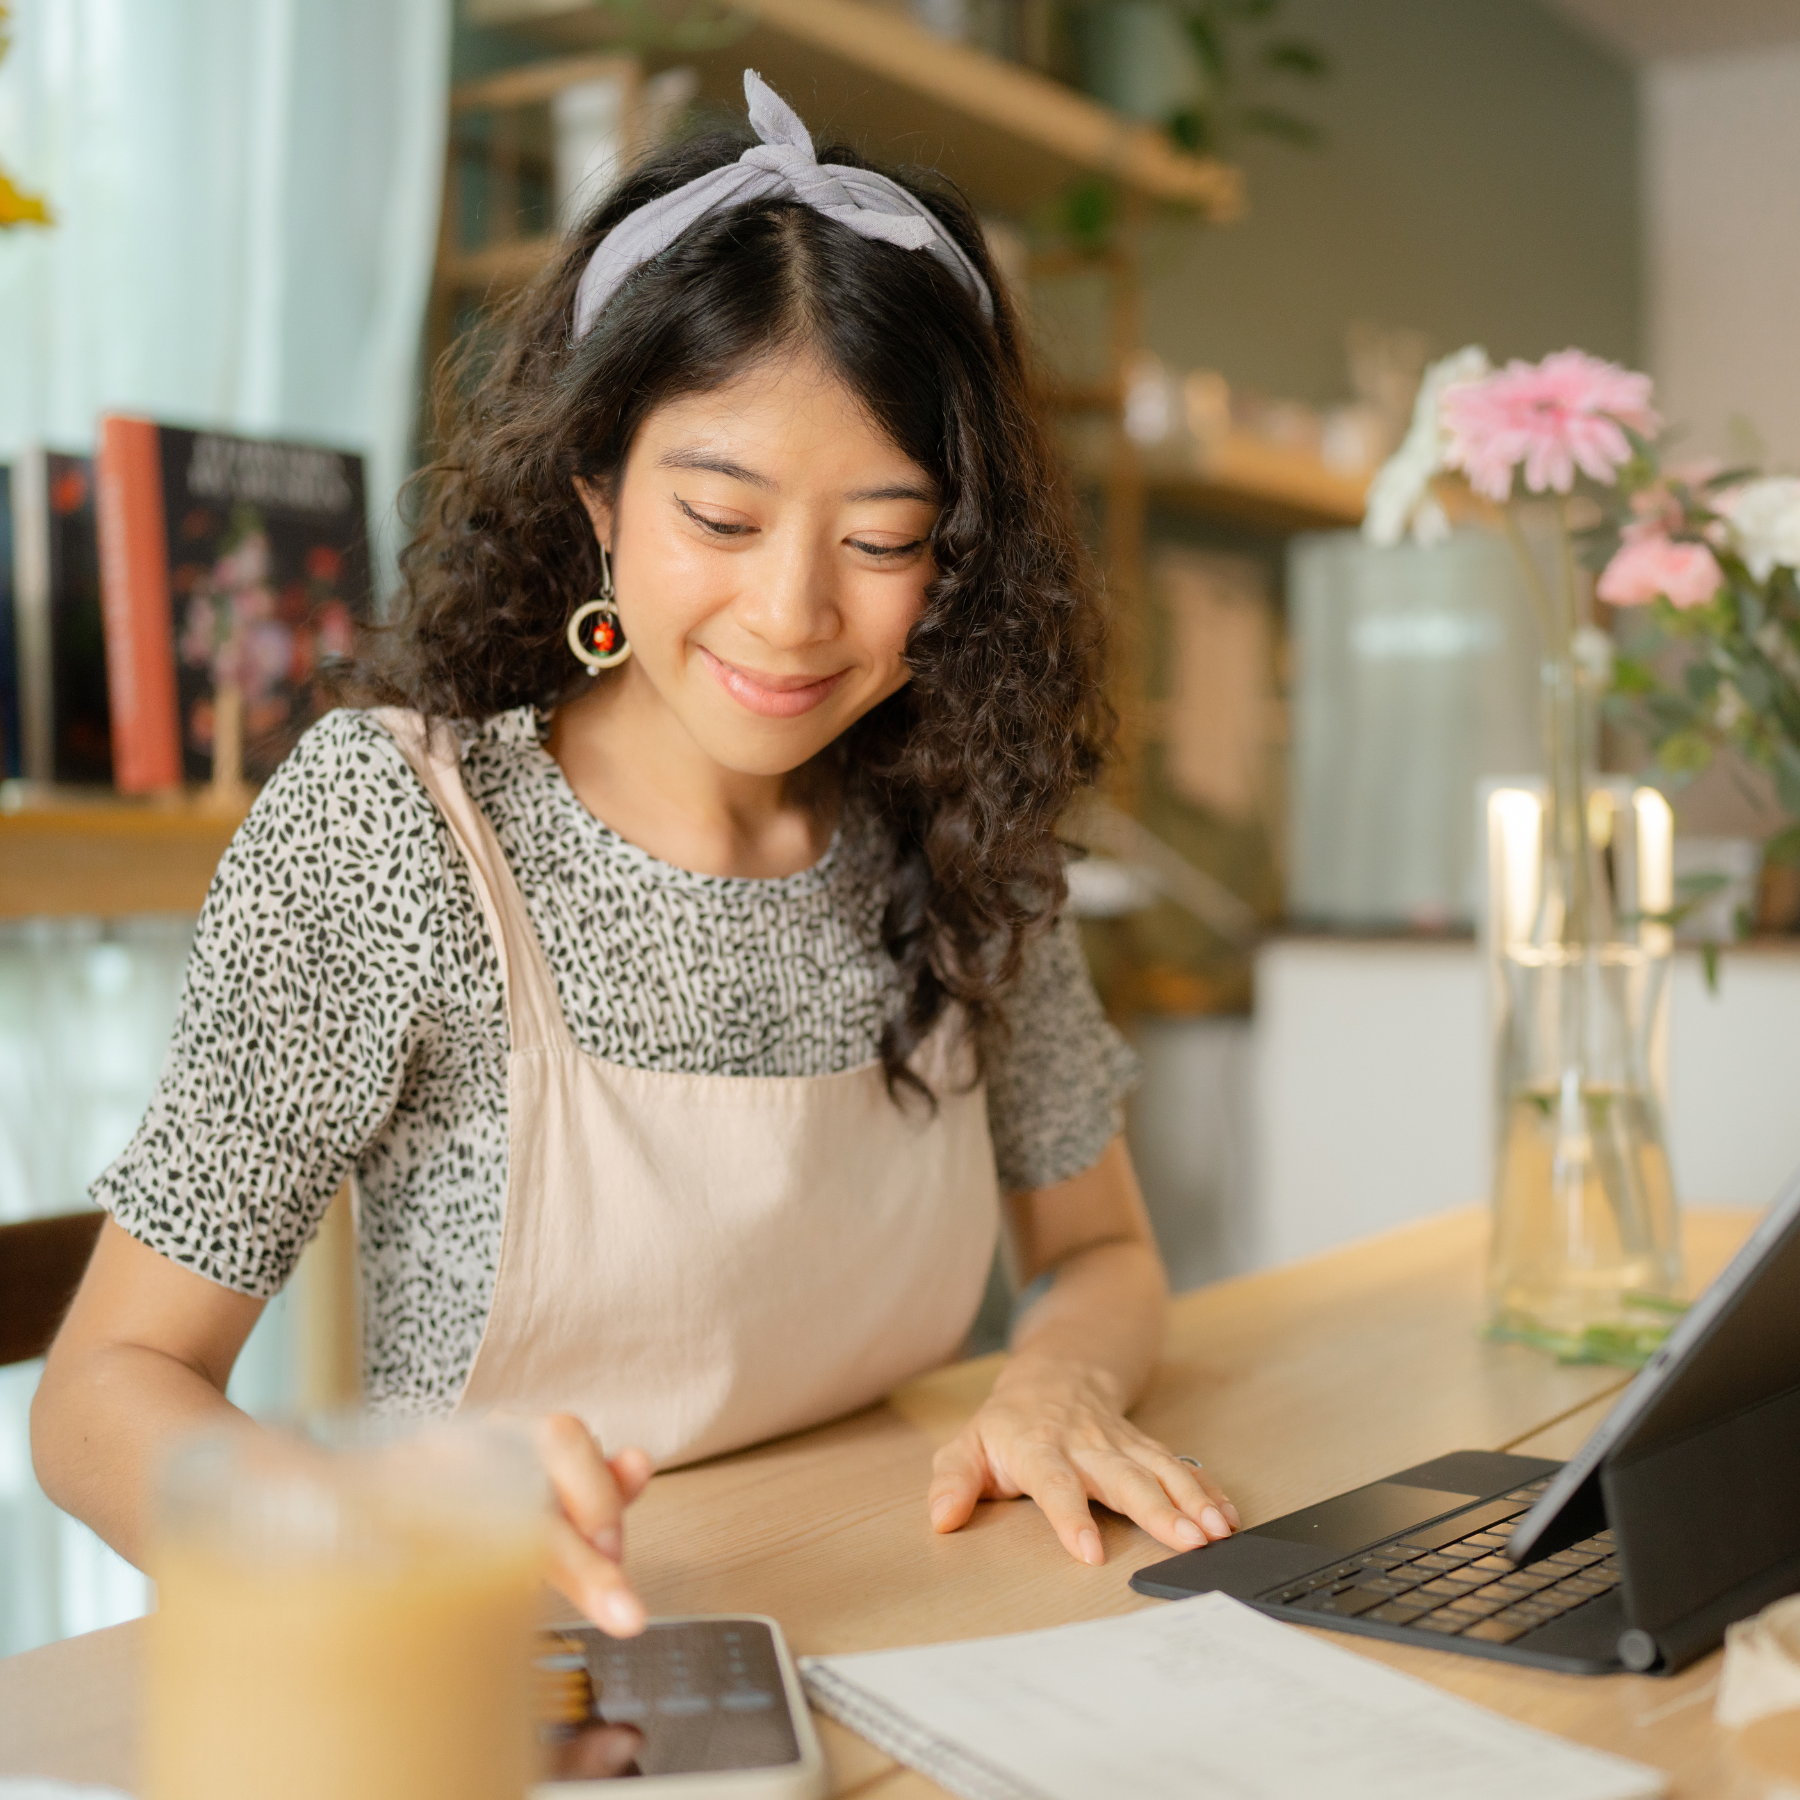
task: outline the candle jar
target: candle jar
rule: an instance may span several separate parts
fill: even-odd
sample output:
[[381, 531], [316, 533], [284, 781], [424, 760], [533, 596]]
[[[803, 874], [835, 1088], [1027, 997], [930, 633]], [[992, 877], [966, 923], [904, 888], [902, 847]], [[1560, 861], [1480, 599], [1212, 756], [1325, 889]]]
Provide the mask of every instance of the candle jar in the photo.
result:
[[320, 1800], [518, 1800], [536, 1772], [530, 1667], [543, 1563], [545, 1483], [527, 1442], [498, 1428], [437, 1425], [410, 1434], [365, 1421], [317, 1435], [247, 1429], [193, 1440], [177, 1448], [163, 1471], [149, 1563], [159, 1598], [149, 1629], [143, 1781], [145, 1800]]

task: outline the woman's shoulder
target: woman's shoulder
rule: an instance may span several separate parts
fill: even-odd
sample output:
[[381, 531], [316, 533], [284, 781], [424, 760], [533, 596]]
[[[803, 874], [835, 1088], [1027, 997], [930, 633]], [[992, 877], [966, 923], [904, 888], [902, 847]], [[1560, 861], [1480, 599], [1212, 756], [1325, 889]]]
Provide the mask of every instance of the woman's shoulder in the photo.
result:
[[262, 789], [220, 866], [221, 883], [252, 872], [272, 895], [319, 896], [366, 880], [378, 868], [385, 883], [406, 882], [409, 869], [441, 868], [444, 845], [441, 817], [395, 740], [372, 710], [344, 708], [327, 713], [305, 732]]

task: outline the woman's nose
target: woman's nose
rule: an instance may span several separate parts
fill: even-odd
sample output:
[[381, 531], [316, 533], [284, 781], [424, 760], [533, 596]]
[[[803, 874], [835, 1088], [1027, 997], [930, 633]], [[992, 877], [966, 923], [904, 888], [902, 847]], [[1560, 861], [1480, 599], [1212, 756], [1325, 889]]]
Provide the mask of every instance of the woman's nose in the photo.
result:
[[765, 555], [755, 559], [743, 597], [736, 611], [740, 624], [772, 649], [791, 652], [833, 637], [838, 629], [838, 608], [830, 560], [797, 535], [787, 542], [773, 542]]

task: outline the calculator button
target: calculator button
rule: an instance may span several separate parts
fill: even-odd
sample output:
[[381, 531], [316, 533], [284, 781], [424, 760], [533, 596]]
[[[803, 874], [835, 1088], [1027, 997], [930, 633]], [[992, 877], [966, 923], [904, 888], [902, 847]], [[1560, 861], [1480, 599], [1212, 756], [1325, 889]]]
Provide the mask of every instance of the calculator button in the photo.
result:
[[774, 1695], [762, 1690], [743, 1690], [728, 1692], [722, 1696], [719, 1703], [722, 1709], [733, 1712], [746, 1712], [766, 1710], [774, 1704]]

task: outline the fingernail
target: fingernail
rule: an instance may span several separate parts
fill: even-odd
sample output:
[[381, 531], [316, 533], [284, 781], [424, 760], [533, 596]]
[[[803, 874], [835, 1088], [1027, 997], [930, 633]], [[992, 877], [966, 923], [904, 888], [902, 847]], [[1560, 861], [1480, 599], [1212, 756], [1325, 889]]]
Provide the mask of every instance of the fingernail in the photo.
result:
[[619, 1633], [631, 1634], [640, 1629], [645, 1621], [642, 1605], [623, 1591], [612, 1589], [602, 1596], [598, 1610], [602, 1621]]
[[941, 1526], [944, 1520], [950, 1515], [954, 1508], [954, 1500], [948, 1496], [943, 1496], [932, 1504], [930, 1515], [934, 1526]]
[[1241, 1519], [1238, 1510], [1233, 1503], [1226, 1500], [1223, 1504], [1223, 1510], [1234, 1531], [1241, 1528]]
[[1201, 1523], [1209, 1534], [1218, 1537], [1228, 1535], [1230, 1529], [1221, 1513], [1214, 1507], [1206, 1507], [1201, 1516]]
[[1080, 1533], [1078, 1544], [1083, 1561], [1090, 1565], [1101, 1565], [1104, 1561], [1104, 1554], [1098, 1534], [1091, 1528]]
[[1183, 1544], [1194, 1545], [1200, 1543], [1204, 1535], [1199, 1527], [1192, 1519], [1182, 1516], [1177, 1519], [1174, 1528], [1174, 1534]]
[[622, 1530], [616, 1526], [607, 1526], [594, 1533], [590, 1540], [594, 1548], [603, 1555], [616, 1562], [622, 1559]]

